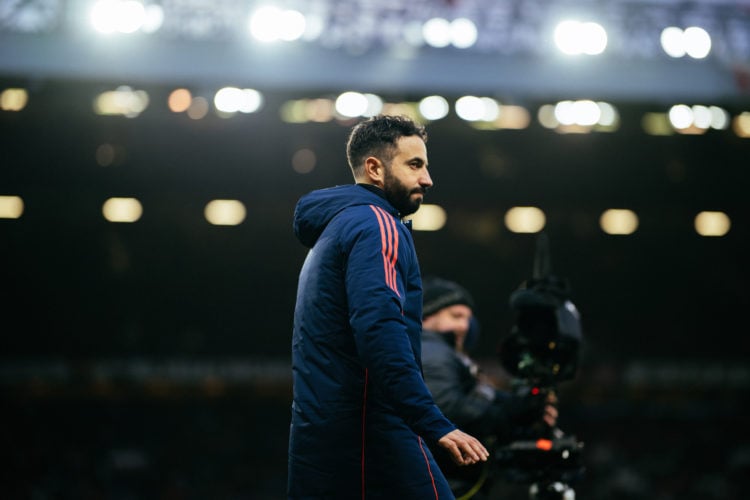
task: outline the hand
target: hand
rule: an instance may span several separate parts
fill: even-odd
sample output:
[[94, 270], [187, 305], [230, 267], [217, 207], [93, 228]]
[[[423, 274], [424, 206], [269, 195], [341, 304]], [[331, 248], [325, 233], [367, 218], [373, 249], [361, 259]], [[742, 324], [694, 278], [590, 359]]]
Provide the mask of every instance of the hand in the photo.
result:
[[542, 419], [547, 425], [551, 428], [555, 427], [557, 422], [558, 412], [557, 408], [552, 405], [548, 404], [545, 406], [544, 413]]
[[457, 429], [445, 435], [439, 439], [438, 444], [448, 450], [453, 461], [458, 465], [470, 465], [487, 460], [489, 453], [479, 440]]
[[547, 395], [545, 403], [544, 411], [542, 419], [550, 428], [555, 428], [558, 416], [558, 411], [556, 406], [558, 401], [557, 397], [554, 391], [550, 391]]

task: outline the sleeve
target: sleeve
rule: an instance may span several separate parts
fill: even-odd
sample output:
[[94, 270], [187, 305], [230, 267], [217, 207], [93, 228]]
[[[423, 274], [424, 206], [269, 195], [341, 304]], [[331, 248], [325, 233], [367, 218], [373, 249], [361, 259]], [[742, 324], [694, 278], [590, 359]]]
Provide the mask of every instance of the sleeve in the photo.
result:
[[447, 346], [430, 346], [423, 351], [423, 365], [425, 380], [438, 406], [450, 420], [469, 433], [479, 436], [496, 436], [500, 442], [507, 440], [517, 427], [531, 425], [540, 414], [538, 401], [514, 395], [477, 380]]
[[497, 428], [507, 425], [507, 419], [503, 418], [503, 409], [505, 405], [497, 399], [495, 389], [484, 384], [478, 383], [448, 345], [439, 345], [432, 342], [424, 347], [422, 358], [424, 377], [437, 405], [451, 421], [468, 432], [483, 435], [495, 434]]
[[349, 305], [349, 317], [359, 355], [368, 371], [368, 380], [380, 388], [387, 401], [417, 434], [431, 441], [435, 441], [456, 428], [439, 410], [427, 388], [413, 350], [403, 312], [403, 299], [406, 289], [399, 259], [409, 259], [401, 252], [407, 252], [411, 247], [405, 243], [394, 218], [378, 207], [370, 206], [357, 208], [361, 221], [353, 234], [345, 271], [347, 300]]

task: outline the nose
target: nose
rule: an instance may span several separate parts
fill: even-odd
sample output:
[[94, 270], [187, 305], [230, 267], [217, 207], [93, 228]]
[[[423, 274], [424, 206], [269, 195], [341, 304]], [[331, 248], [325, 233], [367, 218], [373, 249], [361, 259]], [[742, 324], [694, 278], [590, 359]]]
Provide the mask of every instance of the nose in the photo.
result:
[[470, 318], [466, 318], [466, 319], [461, 321], [460, 324], [460, 330], [461, 334], [465, 335], [469, 333], [468, 332], [470, 328]]
[[423, 174], [420, 178], [419, 183], [423, 188], [429, 188], [433, 186], [433, 182], [430, 175], [428, 170], [424, 168]]

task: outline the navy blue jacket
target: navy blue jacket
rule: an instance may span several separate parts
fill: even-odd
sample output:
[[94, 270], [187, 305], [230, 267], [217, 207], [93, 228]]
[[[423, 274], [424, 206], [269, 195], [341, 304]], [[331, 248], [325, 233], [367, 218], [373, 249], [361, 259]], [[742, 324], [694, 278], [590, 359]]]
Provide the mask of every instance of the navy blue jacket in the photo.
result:
[[454, 498], [428, 447], [456, 427], [437, 408], [424, 382], [421, 369], [421, 325], [422, 291], [419, 267], [411, 233], [377, 187], [359, 185], [345, 185], [315, 191], [299, 199], [294, 216], [294, 233], [305, 246], [311, 247], [300, 272], [292, 341], [293, 395], [288, 468], [288, 498], [396, 498], [424, 499]]

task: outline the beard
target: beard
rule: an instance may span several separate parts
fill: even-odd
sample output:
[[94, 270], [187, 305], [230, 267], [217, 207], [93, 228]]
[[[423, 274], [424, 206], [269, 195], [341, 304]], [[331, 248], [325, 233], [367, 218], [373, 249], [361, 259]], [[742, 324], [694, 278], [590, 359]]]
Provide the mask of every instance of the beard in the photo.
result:
[[384, 183], [384, 191], [386, 198], [394, 208], [398, 210], [401, 216], [406, 216], [415, 213], [419, 208], [422, 202], [421, 197], [413, 201], [411, 197], [415, 193], [424, 194], [426, 190], [423, 188], [408, 189], [399, 179], [392, 175], [390, 167], [385, 170]]

